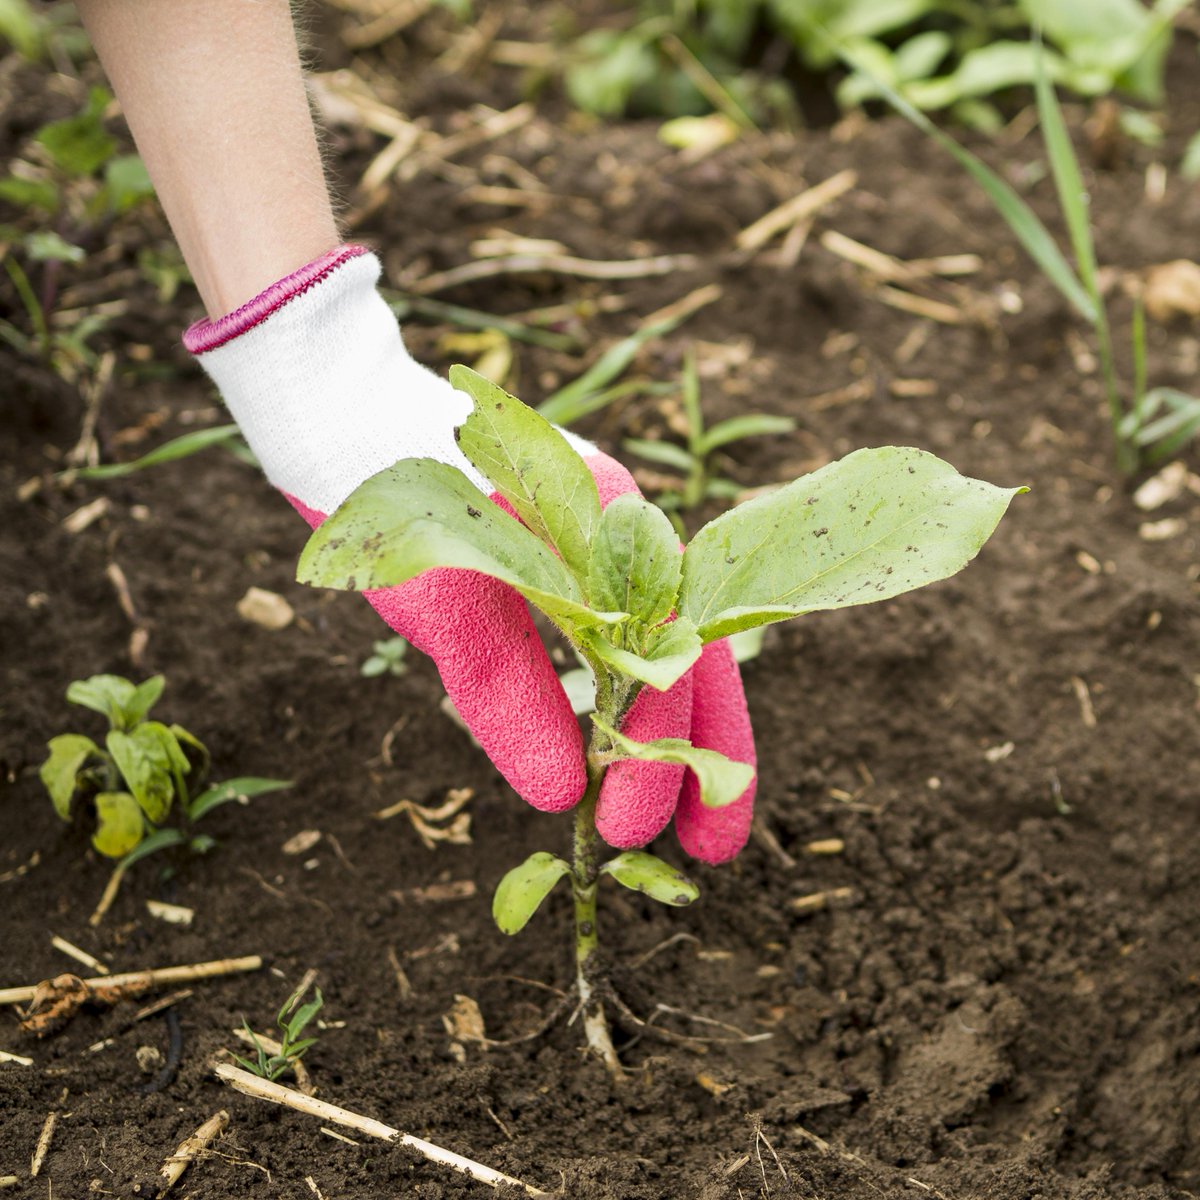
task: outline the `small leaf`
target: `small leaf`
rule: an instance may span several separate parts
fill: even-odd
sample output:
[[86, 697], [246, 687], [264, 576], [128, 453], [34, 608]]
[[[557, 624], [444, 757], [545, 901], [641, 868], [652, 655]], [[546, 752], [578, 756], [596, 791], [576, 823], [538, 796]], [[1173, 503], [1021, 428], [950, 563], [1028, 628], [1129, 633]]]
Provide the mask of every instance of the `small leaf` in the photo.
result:
[[695, 458], [687, 449], [671, 442], [659, 440], [628, 438], [622, 444], [625, 450], [655, 463], [672, 467], [684, 472], [689, 472], [695, 465]]
[[476, 407], [456, 433], [459, 447], [467, 458], [493, 484], [532, 532], [555, 548], [578, 579], [586, 575], [589, 543], [602, 515], [596, 483], [586, 464], [558, 430], [544, 417], [479, 374], [463, 366], [453, 366], [448, 374], [451, 384], [471, 397]]
[[191, 821], [197, 821], [214, 809], [228, 802], [289, 788], [293, 786], [292, 781], [255, 777], [239, 777], [211, 787], [193, 799], [188, 806], [188, 816]]
[[55, 164], [67, 173], [78, 176], [91, 176], [116, 152], [117, 142], [104, 130], [102, 116], [112, 96], [102, 87], [92, 87], [85, 109], [77, 115], [47, 124], [38, 131], [35, 140], [43, 146]]
[[51, 753], [39, 769], [39, 776], [49, 793], [58, 816], [66, 822], [71, 817], [71, 801], [76, 789], [77, 775], [89, 758], [103, 754], [98, 746], [87, 736], [72, 734], [66, 734], [53, 737], [47, 745]]
[[66, 240], [54, 230], [40, 230], [29, 234], [24, 240], [25, 247], [32, 261], [56, 261], [70, 263], [80, 263], [87, 257], [83, 248]]
[[178, 829], [167, 828], [155, 831], [144, 838], [131, 852], [124, 856], [120, 864], [122, 868], [127, 868], [142, 859], [162, 850], [186, 843], [188, 840], [187, 835]]
[[135, 688], [133, 694], [124, 705], [125, 721], [131, 726], [143, 720], [160, 697], [165, 686], [165, 676], [157, 675], [146, 680]]
[[141, 808], [133, 796], [125, 792], [101, 792], [95, 798], [98, 827], [92, 839], [93, 846], [99, 853], [112, 858], [120, 858], [128, 854], [141, 841], [145, 828], [145, 819]]
[[795, 430], [795, 422], [792, 418], [757, 413], [742, 415], [724, 420], [709, 428], [701, 438], [696, 452], [706, 455], [722, 446], [751, 437], [787, 433]]
[[646, 626], [655, 626], [666, 619], [673, 610], [681, 581], [682, 559], [677, 536], [667, 517], [655, 506], [636, 493], [617, 496], [605, 508], [592, 538], [586, 576], [589, 599], [594, 607], [602, 610], [627, 612]]
[[625, 887], [642, 893], [663, 904], [679, 906], [690, 904], [699, 897], [699, 889], [686, 875], [650, 853], [635, 850], [625, 852], [600, 866], [600, 872], [608, 874]]
[[838, 608], [886, 599], [955, 574], [975, 556], [1021, 488], [1005, 489], [962, 476], [935, 456], [913, 448], [862, 449], [782, 488], [736, 507], [702, 528], [685, 550], [679, 611], [696, 625], [705, 643], [737, 631], [819, 610]]
[[623, 620], [627, 614], [592, 612], [584, 603], [581, 589], [563, 562], [536, 536], [485, 497], [460, 471], [446, 464], [424, 459], [404, 459], [368, 479], [313, 533], [300, 558], [297, 577], [300, 582], [356, 590], [398, 585], [434, 567], [451, 567], [478, 571], [508, 583], [558, 625], [583, 628]]
[[703, 646], [693, 624], [685, 618], [678, 618], [651, 631], [646, 651], [640, 653], [615, 646], [603, 636], [601, 631], [587, 631], [579, 636], [584, 645], [599, 658], [622, 673], [647, 684], [659, 691], [666, 691], [699, 659]]
[[536, 852], [518, 866], [509, 871], [499, 883], [493, 901], [493, 917], [501, 931], [510, 935], [516, 934], [525, 926], [557, 882], [572, 870], [567, 862], [547, 852]]
[[750, 765], [732, 760], [713, 750], [696, 747], [684, 739], [666, 738], [640, 744], [615, 730], [594, 713], [591, 720], [612, 740], [616, 757], [681, 764], [693, 771], [700, 786], [701, 800], [707, 807], [723, 807], [734, 802], [744, 793], [754, 779], [755, 769]]
[[160, 824], [168, 814], [175, 795], [175, 775], [188, 770], [188, 763], [174, 736], [166, 726], [156, 722], [144, 722], [128, 733], [118, 730], [109, 731], [105, 743], [128, 787], [152, 824]]
[[114, 157], [105, 164], [105, 187], [109, 205], [114, 212], [123, 213], [140, 201], [154, 195], [154, 188], [143, 160], [136, 154]]
[[134, 696], [137, 688], [128, 680], [115, 675], [94, 675], [86, 680], [73, 681], [69, 686], [66, 695], [67, 700], [98, 712], [107, 717], [112, 728], [124, 728], [126, 724], [124, 715], [126, 706]]

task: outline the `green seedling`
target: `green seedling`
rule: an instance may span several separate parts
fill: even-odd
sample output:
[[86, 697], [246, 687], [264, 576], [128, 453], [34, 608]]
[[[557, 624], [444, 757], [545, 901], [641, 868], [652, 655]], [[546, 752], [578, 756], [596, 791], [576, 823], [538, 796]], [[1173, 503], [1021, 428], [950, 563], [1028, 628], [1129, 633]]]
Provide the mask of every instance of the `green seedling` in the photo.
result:
[[399, 677], [405, 675], [408, 669], [406, 658], [409, 643], [403, 638], [398, 636], [373, 643], [373, 654], [364, 661], [360, 668], [360, 674], [367, 678], [388, 674]]
[[[117, 141], [106, 131], [105, 117], [113, 96], [103, 87], [93, 87], [80, 113], [44, 125], [35, 133], [24, 158], [14, 163], [10, 175], [0, 179], [0, 199], [26, 218], [20, 225], [0, 225], [0, 240], [22, 251], [25, 266], [9, 253], [4, 254], [5, 267], [28, 318], [28, 329], [0, 320], [0, 338], [22, 354], [42, 360], [69, 383], [96, 366], [96, 356], [89, 341], [103, 328], [107, 318], [93, 312], [55, 313], [64, 267], [85, 261], [88, 247], [106, 225], [153, 195], [153, 189], [141, 158], [120, 153]], [[39, 277], [36, 287], [30, 278], [31, 270]]]
[[84, 734], [64, 733], [49, 740], [49, 755], [38, 772], [58, 815], [65, 823], [81, 819], [94, 823], [91, 844], [101, 855], [119, 860], [114, 875], [114, 891], [125, 871], [140, 859], [169, 848], [184, 846], [196, 854], [206, 852], [216, 844], [211, 836], [196, 831], [195, 825], [221, 805], [292, 786], [289, 781], [245, 776], [209, 786], [210, 755], [203, 743], [180, 725], [149, 720], [149, 713], [160, 697], [166, 680], [156, 675], [137, 685], [119, 676], [99, 675], [70, 683], [66, 699], [103, 715], [110, 725], [102, 746]]
[[[1067, 130], [1040, 42], [1029, 48], [1033, 57], [1036, 97], [1042, 135], [1074, 262], [1073, 267], [1043, 222], [1013, 188], [981, 160], [940, 129], [884, 81], [872, 75], [878, 92], [893, 108], [949, 152], [975, 180], [1031, 258], [1072, 307], [1092, 327], [1097, 348], [1118, 469], [1127, 474], [1170, 457], [1200, 433], [1200, 399], [1172, 388], [1146, 386], [1145, 323], [1140, 301], [1136, 302], [1130, 333], [1134, 371], [1128, 388], [1118, 378], [1110, 319], [1100, 283], [1088, 199], [1079, 162]], [[870, 66], [845, 47], [836, 47], [847, 63], [870, 76]], [[1178, 0], [1157, 5], [1156, 20], [1160, 23], [1178, 11]]]
[[228, 424], [193, 431], [170, 440], [131, 462], [102, 464], [96, 466], [73, 468], [61, 473], [63, 477], [92, 481], [104, 481], [128, 476], [151, 467], [177, 461], [216, 446], [222, 447], [240, 461], [257, 466], [255, 457], [244, 441], [236, 424]]
[[790, 418], [758, 413], [742, 414], [706, 428], [700, 402], [700, 386], [695, 354], [689, 352], [684, 366], [681, 395], [687, 431], [685, 447], [671, 442], [642, 439], [626, 439], [623, 443], [625, 449], [646, 459], [682, 471], [683, 477], [677, 489], [667, 489], [655, 497], [659, 507], [670, 513], [680, 510], [693, 510], [707, 500], [734, 499], [744, 490], [740, 485], [717, 474], [714, 468], [714, 457], [718, 451], [746, 438], [791, 432], [796, 423]]
[[753, 768], [678, 738], [639, 743], [618, 732], [642, 686], [666, 690], [696, 662], [705, 643], [808, 613], [887, 599], [956, 573], [977, 553], [1018, 491], [966, 478], [931, 454], [911, 448], [864, 449], [724, 514], [700, 530], [683, 553], [666, 514], [636, 493], [619, 497], [602, 510], [592, 473], [557, 430], [539, 414], [468, 368], [455, 366], [450, 381], [473, 399], [474, 409], [456, 433], [462, 452], [514, 509], [519, 521], [487, 501], [460, 471], [426, 458], [402, 460], [364, 482], [312, 535], [299, 561], [298, 578], [303, 583], [352, 590], [399, 585], [434, 567], [477, 570], [511, 585], [547, 617], [591, 670], [595, 688], [585, 794], [576, 808], [570, 860], [540, 851], [503, 877], [492, 908], [499, 927], [510, 935], [522, 929], [559, 880], [569, 879], [574, 904], [576, 989], [588, 1043], [617, 1077], [621, 1070], [605, 1019], [606, 976], [598, 950], [597, 894], [602, 875], [667, 904], [690, 904], [698, 889], [675, 868], [645, 851], [628, 851], [604, 862], [594, 817], [599, 790], [609, 765], [627, 759], [682, 763], [696, 774], [703, 804], [720, 808], [739, 799], [753, 779]]
[[306, 1052], [318, 1041], [317, 1037], [302, 1037], [304, 1031], [323, 1007], [323, 997], [319, 988], [315, 988], [315, 999], [297, 1007], [307, 985], [303, 984], [285, 1002], [276, 1017], [276, 1024], [281, 1034], [277, 1051], [269, 1053], [247, 1022], [243, 1020], [243, 1029], [255, 1047], [256, 1055], [252, 1061], [235, 1055], [235, 1061], [245, 1069], [264, 1079], [275, 1081], [289, 1070], [293, 1071]]

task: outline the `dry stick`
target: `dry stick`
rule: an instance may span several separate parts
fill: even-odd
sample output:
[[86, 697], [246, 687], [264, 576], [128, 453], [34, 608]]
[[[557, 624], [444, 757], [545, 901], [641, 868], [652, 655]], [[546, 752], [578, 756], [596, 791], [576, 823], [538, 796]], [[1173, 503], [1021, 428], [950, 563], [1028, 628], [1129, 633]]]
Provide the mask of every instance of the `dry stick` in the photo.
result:
[[370, 48], [401, 31], [427, 12], [432, 4], [432, 0], [410, 0], [410, 3], [394, 5], [363, 25], [345, 30], [341, 35], [342, 43], [350, 50]]
[[808, 218], [855, 186], [857, 182], [857, 172], [846, 169], [801, 193], [772, 210], [737, 234], [736, 243], [738, 250], [753, 252], [759, 249], [779, 233]]
[[35, 1062], [32, 1058], [0, 1050], [0, 1064], [7, 1063], [24, 1066], [31, 1066]]
[[504, 111], [492, 111], [476, 125], [441, 139], [402, 162], [397, 173], [402, 182], [409, 182], [424, 170], [447, 160], [466, 150], [513, 132], [528, 123], [534, 116], [536, 111], [533, 105], [526, 102]]
[[214, 1070], [219, 1079], [243, 1094], [281, 1105], [384, 1141], [399, 1143], [415, 1151], [431, 1161], [453, 1168], [480, 1182], [496, 1187], [502, 1184], [519, 1187], [532, 1197], [543, 1197], [552, 1195], [490, 1168], [368, 1117], [363, 1116], [324, 1101], [316, 1099], [226, 1064], [216, 1064]]
[[110, 972], [107, 966], [90, 954], [55, 934], [51, 939], [52, 946], [71, 958], [94, 971], [99, 975], [108, 976]]
[[982, 260], [976, 254], [961, 254], [922, 259], [903, 260], [850, 238], [835, 230], [827, 230], [819, 240], [823, 248], [885, 281], [901, 283], [910, 283], [936, 276], [960, 275], [976, 273], [982, 266]]
[[699, 260], [695, 255], [680, 254], [616, 261], [588, 260], [566, 255], [513, 255], [500, 258], [474, 261], [446, 271], [426, 276], [410, 285], [409, 290], [419, 294], [432, 294], [466, 283], [492, 277], [545, 272], [599, 280], [627, 280], [663, 275], [694, 268]]
[[968, 323], [969, 318], [964, 311], [954, 306], [910, 293], [890, 286], [882, 286], [873, 293], [878, 299], [895, 308], [945, 324], [960, 325]]
[[[138, 993], [159, 986], [258, 970], [263, 966], [262, 957], [255, 955], [143, 971], [89, 978], [82, 981], [88, 987], [101, 992]], [[0, 1006], [28, 1003], [36, 997], [37, 985], [0, 989]]]
[[229, 1115], [227, 1111], [220, 1110], [207, 1120], [190, 1136], [183, 1141], [174, 1153], [165, 1160], [160, 1170], [160, 1177], [164, 1180], [163, 1191], [169, 1190], [178, 1180], [187, 1168], [229, 1124]]
[[114, 901], [127, 868], [122, 864], [118, 864], [111, 874], [96, 908], [89, 918], [88, 924], [93, 927], [98, 927]]
[[20, 1183], [20, 1177], [13, 1175], [0, 1176], [0, 1189], [5, 1189], [16, 1186]]
[[31, 1160], [30, 1171], [31, 1178], [38, 1176], [49, 1149], [58, 1118], [58, 1113], [53, 1111], [47, 1115], [33, 1155]]

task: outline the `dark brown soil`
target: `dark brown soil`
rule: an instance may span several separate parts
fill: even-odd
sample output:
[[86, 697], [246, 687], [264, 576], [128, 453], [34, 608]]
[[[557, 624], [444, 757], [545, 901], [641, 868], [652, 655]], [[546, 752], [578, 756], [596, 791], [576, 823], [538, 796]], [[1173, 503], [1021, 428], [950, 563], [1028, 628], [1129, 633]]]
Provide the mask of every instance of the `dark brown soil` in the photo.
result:
[[[1197, 837], [1199, 499], [1194, 490], [1146, 514], [1113, 468], [1097, 376], [1080, 372], [1076, 324], [956, 167], [896, 120], [736, 145], [690, 166], [658, 142], [652, 123], [591, 127], [541, 117], [455, 162], [486, 178], [498, 153], [519, 162], [554, 192], [592, 200], [599, 216], [486, 208], [463, 199], [458, 173], [424, 174], [385, 202], [356, 233], [381, 245], [392, 276], [466, 262], [471, 240], [497, 225], [598, 259], [672, 251], [699, 255], [694, 271], [607, 288], [629, 298], [629, 311], [588, 322], [593, 343], [702, 283], [719, 282], [723, 296], [639, 360], [646, 375], [673, 378], [688, 342], [699, 338], [712, 419], [753, 408], [795, 416], [795, 435], [736, 447], [728, 470], [748, 487], [790, 477], [863, 444], [916, 443], [996, 483], [1031, 485], [976, 563], [958, 578], [881, 607], [810, 617], [778, 631], [744, 673], [760, 749], [760, 837], [729, 868], [693, 868], [703, 899], [681, 912], [606, 892], [602, 928], [627, 1003], [672, 1034], [716, 1038], [691, 1044], [619, 1032], [631, 1079], [616, 1091], [564, 1022], [515, 1047], [456, 1046], [442, 1020], [461, 995], [477, 1001], [492, 1039], [531, 1031], [569, 981], [568, 912], [559, 896], [514, 940], [493, 928], [489, 895], [503, 872], [530, 852], [562, 843], [567, 822], [527, 811], [439, 707], [439, 679], [418, 654], [404, 678], [362, 679], [357, 668], [384, 629], [357, 597], [317, 593], [291, 582], [304, 526], [255, 473], [219, 452], [105, 485], [52, 486], [48, 478], [78, 435], [79, 407], [7, 355], [0, 439], [0, 624], [6, 684], [0, 698], [0, 986], [37, 981], [72, 967], [49, 943], [61, 934], [119, 970], [261, 953], [269, 970], [200, 984], [178, 1008], [183, 1056], [173, 1081], [147, 1095], [135, 1051], [168, 1044], [163, 1016], [126, 1029], [134, 1004], [82, 1015], [44, 1041], [0, 1015], [0, 1049], [33, 1058], [32, 1067], [0, 1064], [0, 1173], [22, 1176], [12, 1196], [146, 1195], [165, 1156], [218, 1108], [230, 1110], [230, 1130], [180, 1190], [187, 1196], [472, 1197], [486, 1190], [391, 1146], [332, 1140], [314, 1120], [223, 1091], [209, 1068], [244, 1017], [261, 1030], [304, 971], [317, 969], [329, 1023], [307, 1061], [322, 1096], [567, 1196], [621, 1200], [932, 1197], [948, 1200], [1165, 1200], [1200, 1193], [1200, 841]], [[161, 711], [210, 743], [217, 778], [249, 773], [293, 777], [296, 788], [211, 818], [219, 849], [162, 880], [153, 860], [134, 869], [101, 927], [87, 926], [108, 870], [54, 815], [35, 774], [50, 735], [97, 725], [62, 699], [68, 681], [100, 671], [168, 676]], [[122, 358], [99, 420], [105, 458], [124, 458], [218, 415], [212, 393], [171, 342], [195, 310], [189, 297], [164, 310], [137, 281], [109, 339]], [[1183, 96], [1164, 149], [1125, 148], [1116, 167], [1089, 176], [1104, 261], [1127, 271], [1193, 252], [1200, 194], [1171, 171], [1161, 204], [1145, 198], [1146, 165], [1173, 161], [1198, 112]], [[857, 273], [818, 242], [830, 228], [903, 258], [974, 251], [985, 265], [963, 281], [993, 315], [986, 324], [932, 325], [881, 303]], [[733, 234], [789, 195], [850, 166], [859, 185], [820, 218], [794, 270], [729, 254]], [[476, 284], [444, 298], [502, 313], [603, 294], [602, 285], [527, 277]], [[471, 844], [425, 848], [404, 815], [381, 824], [371, 814], [402, 798], [432, 804], [470, 787]], [[1150, 328], [1152, 381], [1194, 388], [1200, 344], [1188, 324]], [[427, 71], [404, 101], [446, 131], [456, 108], [487, 93], [490, 76], [429, 86]], [[580, 369], [579, 360], [520, 346], [515, 388], [531, 402]], [[625, 432], [668, 432], [650, 401], [612, 409], [583, 427], [613, 451]], [[284, 594], [299, 620], [275, 633], [240, 620], [234, 606], [251, 584]], [[129, 662], [130, 625], [104, 571], [118, 562], [150, 638], [141, 667]], [[348, 192], [377, 140], [342, 131], [332, 145]], [[1039, 157], [1035, 137], [987, 152], [1014, 179]], [[41, 1178], [28, 1180], [29, 1157], [48, 1111], [62, 1114]], [[152, 896], [194, 907], [195, 925], [183, 931], [146, 914]], [[81, 534], [65, 532], [62, 518], [103, 494], [112, 507]], [[139, 378], [135, 342], [180, 370], [165, 381]], [[411, 324], [409, 344], [442, 368], [435, 327]], [[463, 880], [475, 887], [464, 899], [418, 901], [421, 888]], [[793, 899], [846, 888], [827, 910], [803, 914]], [[301, 856], [282, 845], [308, 828], [323, 839]], [[1177, 518], [1174, 536], [1148, 541], [1143, 524]], [[1049, 220], [1054, 200], [1044, 181], [1029, 194]], [[811, 855], [807, 844], [842, 838], [841, 855]], [[15, 498], [32, 476], [48, 480], [32, 498]], [[1000, 314], [999, 296], [1019, 296], [1022, 310]], [[669, 834], [655, 849], [684, 861]], [[728, 1026], [766, 1039], [737, 1043]]]

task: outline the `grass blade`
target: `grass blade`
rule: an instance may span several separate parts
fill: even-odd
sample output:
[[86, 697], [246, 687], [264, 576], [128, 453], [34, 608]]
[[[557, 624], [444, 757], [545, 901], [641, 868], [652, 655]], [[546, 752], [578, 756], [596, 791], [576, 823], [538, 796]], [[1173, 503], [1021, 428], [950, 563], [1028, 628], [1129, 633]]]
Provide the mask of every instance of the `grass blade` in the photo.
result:
[[229, 443], [241, 437], [237, 424], [229, 424], [195, 431], [171, 440], [132, 462], [103, 465], [76, 469], [70, 472], [78, 479], [91, 480], [105, 480], [123, 477], [149, 467], [178, 460], [200, 452], [212, 446]]
[[836, 42], [826, 31], [814, 25], [815, 29], [836, 55], [851, 68], [868, 76], [891, 107], [955, 158], [983, 190], [1024, 248], [1050, 281], [1083, 317], [1094, 324], [1097, 318], [1096, 306], [1065, 258], [1049, 232], [1027, 203], [998, 175], [980, 159], [943, 131], [868, 67], [852, 50]]
[[450, 323], [463, 328], [479, 330], [497, 330], [512, 339], [558, 351], [569, 352], [578, 348], [579, 339], [571, 335], [538, 328], [506, 317], [407, 293], [400, 293], [389, 299], [389, 305], [397, 317], [402, 320], [412, 314]]

